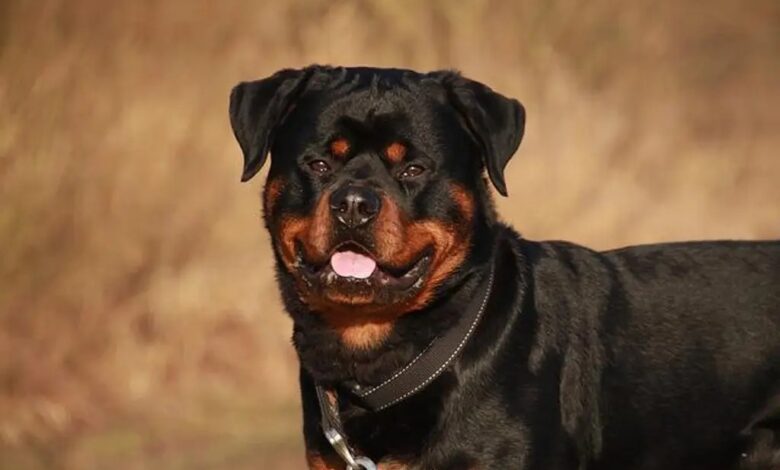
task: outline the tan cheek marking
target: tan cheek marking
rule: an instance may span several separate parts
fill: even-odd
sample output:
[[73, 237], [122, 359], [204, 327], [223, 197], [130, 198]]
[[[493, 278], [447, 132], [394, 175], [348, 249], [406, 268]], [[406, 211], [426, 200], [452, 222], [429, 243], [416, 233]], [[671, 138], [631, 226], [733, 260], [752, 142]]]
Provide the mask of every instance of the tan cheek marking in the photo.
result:
[[304, 235], [310, 225], [310, 221], [306, 218], [290, 217], [284, 217], [280, 224], [280, 234], [282, 257], [288, 268], [291, 268], [295, 262], [295, 240], [299, 240], [303, 241], [305, 239]]
[[264, 195], [264, 214], [269, 217], [272, 213], [275, 205], [281, 195], [284, 188], [284, 180], [281, 178], [277, 178], [272, 180], [269, 180], [265, 186]]
[[465, 261], [469, 241], [469, 237], [459, 237], [455, 228], [433, 221], [423, 221], [414, 224], [410, 229], [410, 238], [428, 239], [433, 241], [435, 254], [431, 264], [430, 272], [425, 286], [415, 300], [412, 309], [418, 309], [423, 307], [431, 300], [435, 288], [450, 276]]
[[326, 256], [330, 245], [331, 227], [330, 192], [324, 192], [321, 196], [315, 208], [312, 220], [312, 226], [309, 231], [311, 250], [310, 255], [315, 257], [319, 260]]
[[344, 138], [337, 138], [330, 143], [330, 148], [331, 154], [335, 157], [343, 157], [347, 155], [350, 149], [350, 145], [348, 141]]
[[396, 254], [402, 250], [406, 239], [406, 232], [404, 222], [399, 208], [393, 200], [383, 195], [381, 209], [374, 224], [374, 239], [376, 244], [375, 248], [379, 259], [389, 261], [396, 258]]
[[475, 204], [473, 196], [469, 191], [459, 184], [455, 183], [451, 183], [450, 188], [451, 197], [466, 221], [471, 221], [473, 217]]
[[[425, 286], [416, 297], [404, 305], [398, 306], [398, 315], [424, 307], [432, 299], [434, 289], [454, 272], [464, 262], [470, 240], [470, 231], [433, 220], [424, 220], [408, 223], [398, 207], [390, 198], [384, 198], [381, 211], [376, 222], [375, 235], [377, 242], [377, 253], [380, 259], [401, 266], [411, 262], [428, 246], [434, 246], [434, 256]], [[473, 216], [474, 202], [468, 191], [458, 186], [453, 186], [453, 198], [460, 211], [469, 219]]]
[[295, 249], [296, 240], [302, 243], [306, 255], [316, 261], [321, 261], [327, 256], [330, 242], [330, 231], [331, 223], [329, 205], [329, 193], [324, 193], [320, 198], [311, 217], [298, 217], [292, 216], [284, 217], [280, 224], [280, 234], [282, 257], [289, 269], [294, 265], [296, 256]]
[[394, 142], [388, 146], [385, 150], [385, 154], [390, 161], [394, 163], [398, 163], [403, 160], [403, 159], [406, 154], [407, 150], [406, 146], [399, 142]]

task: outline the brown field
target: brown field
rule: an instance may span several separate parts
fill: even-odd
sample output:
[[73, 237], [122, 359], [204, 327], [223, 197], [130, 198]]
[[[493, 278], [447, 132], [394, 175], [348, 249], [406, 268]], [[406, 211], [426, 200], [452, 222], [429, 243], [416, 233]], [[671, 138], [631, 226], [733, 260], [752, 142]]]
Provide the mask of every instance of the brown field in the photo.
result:
[[227, 121], [227, 97], [233, 83], [312, 62], [456, 69], [524, 102], [528, 116], [526, 139], [508, 173], [511, 198], [498, 202], [504, 217], [530, 238], [563, 238], [600, 248], [655, 241], [710, 238], [779, 238], [780, 226], [780, 2], [774, 0], [679, 2], [584, 0], [510, 0], [232, 1], [210, 4], [179, 1], [4, 1], [0, 10], [0, 469], [121, 469], [302, 468], [296, 383], [297, 365], [289, 340], [291, 325], [279, 306], [267, 239], [259, 221], [261, 178], [239, 185], [240, 155]]

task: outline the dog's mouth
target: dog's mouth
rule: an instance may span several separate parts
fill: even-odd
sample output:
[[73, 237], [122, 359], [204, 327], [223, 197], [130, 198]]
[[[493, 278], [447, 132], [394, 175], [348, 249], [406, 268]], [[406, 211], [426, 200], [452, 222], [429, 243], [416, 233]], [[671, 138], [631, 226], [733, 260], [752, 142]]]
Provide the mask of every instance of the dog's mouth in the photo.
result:
[[352, 304], [361, 304], [372, 303], [383, 304], [392, 303], [411, 296], [420, 289], [429, 270], [433, 254], [433, 247], [424, 248], [412, 261], [399, 266], [395, 266], [380, 262], [368, 249], [355, 242], [350, 241], [337, 245], [332, 251], [328, 259], [322, 262], [307, 260], [301, 245], [296, 246], [297, 266], [302, 277], [310, 289], [333, 302]]

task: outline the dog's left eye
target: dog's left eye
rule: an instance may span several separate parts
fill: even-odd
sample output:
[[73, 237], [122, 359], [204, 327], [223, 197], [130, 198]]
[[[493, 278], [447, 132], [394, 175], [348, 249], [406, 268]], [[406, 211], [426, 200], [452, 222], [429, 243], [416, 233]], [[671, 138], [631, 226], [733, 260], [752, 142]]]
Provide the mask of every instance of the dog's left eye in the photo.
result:
[[417, 164], [413, 164], [408, 166], [400, 173], [399, 178], [402, 179], [407, 179], [416, 177], [425, 172], [425, 168]]
[[324, 174], [330, 171], [330, 165], [323, 160], [318, 159], [312, 161], [308, 164], [311, 169], [316, 173], [320, 174]]

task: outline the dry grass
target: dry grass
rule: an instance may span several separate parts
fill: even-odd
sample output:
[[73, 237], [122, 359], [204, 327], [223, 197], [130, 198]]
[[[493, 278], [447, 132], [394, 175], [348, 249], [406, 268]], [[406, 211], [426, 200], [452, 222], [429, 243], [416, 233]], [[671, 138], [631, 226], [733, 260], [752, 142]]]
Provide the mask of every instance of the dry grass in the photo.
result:
[[5, 2], [0, 7], [0, 431], [0, 468], [300, 468], [295, 358], [288, 343], [290, 324], [278, 305], [266, 236], [260, 228], [258, 193], [262, 178], [239, 186], [240, 158], [226, 119], [227, 92], [236, 81], [266, 75], [281, 67], [313, 63], [393, 65], [425, 69], [454, 67], [522, 100], [528, 109], [527, 138], [509, 172], [511, 198], [499, 202], [504, 216], [531, 238], [565, 238], [601, 248], [649, 241], [696, 238], [767, 238], [780, 236], [780, 88], [780, 4], [773, 0], [686, 2], [637, 1], [623, 11], [607, 0], [431, 1], [422, 6], [413, 0], [252, 2], [241, 0], [211, 5], [189, 2], [107, 2], [79, 1]]

